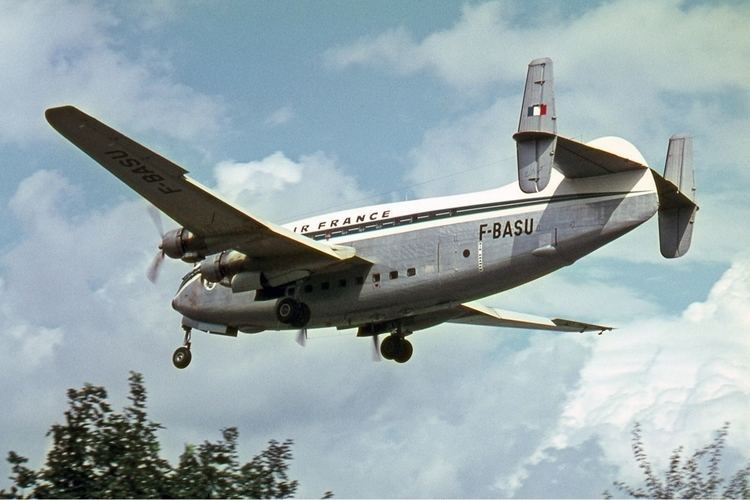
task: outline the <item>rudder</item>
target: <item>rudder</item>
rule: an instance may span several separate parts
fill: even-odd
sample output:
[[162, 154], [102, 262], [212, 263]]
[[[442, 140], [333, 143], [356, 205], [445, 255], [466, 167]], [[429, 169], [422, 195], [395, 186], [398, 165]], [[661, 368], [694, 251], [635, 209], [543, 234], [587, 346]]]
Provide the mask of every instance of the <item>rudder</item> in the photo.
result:
[[663, 177], [655, 174], [659, 196], [659, 228], [660, 250], [663, 256], [667, 258], [675, 258], [686, 254], [690, 247], [694, 225], [695, 216], [699, 208], [696, 203], [693, 164], [693, 138], [686, 135], [675, 135], [670, 138]]
[[556, 145], [556, 121], [552, 62], [550, 58], [534, 59], [529, 64], [519, 122], [518, 131], [513, 137], [517, 143], [518, 180], [521, 190], [526, 193], [539, 192], [546, 187], [550, 179]]

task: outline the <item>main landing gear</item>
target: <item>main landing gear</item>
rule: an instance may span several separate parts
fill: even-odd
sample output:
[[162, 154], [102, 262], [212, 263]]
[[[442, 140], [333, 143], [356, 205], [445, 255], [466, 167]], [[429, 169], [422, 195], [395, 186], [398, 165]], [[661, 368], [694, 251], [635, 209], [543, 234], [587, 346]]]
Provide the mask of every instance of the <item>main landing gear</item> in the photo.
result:
[[174, 366], [179, 369], [184, 369], [190, 364], [192, 357], [190, 349], [191, 343], [191, 328], [187, 327], [183, 327], [185, 331], [183, 346], [177, 348], [173, 354], [172, 359]]
[[413, 346], [409, 341], [405, 339], [400, 329], [387, 337], [383, 340], [380, 347], [381, 355], [386, 359], [393, 360], [399, 363], [405, 363], [410, 359], [413, 353]]
[[310, 319], [311, 315], [311, 311], [307, 305], [292, 298], [287, 297], [280, 300], [276, 307], [276, 314], [278, 321], [296, 328], [302, 328], [306, 326]]

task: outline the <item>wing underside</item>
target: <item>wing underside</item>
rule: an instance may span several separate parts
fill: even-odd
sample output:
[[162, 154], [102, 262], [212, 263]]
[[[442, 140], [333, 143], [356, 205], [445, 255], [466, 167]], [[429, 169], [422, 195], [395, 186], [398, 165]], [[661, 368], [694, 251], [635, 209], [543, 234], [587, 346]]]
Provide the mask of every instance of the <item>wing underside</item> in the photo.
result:
[[209, 254], [231, 249], [240, 251], [249, 256], [266, 261], [282, 261], [292, 268], [296, 263], [307, 268], [318, 268], [354, 258], [354, 248], [317, 242], [240, 210], [185, 175], [188, 171], [72, 106], [47, 109], [45, 114], [48, 121], [57, 131], [135, 191], [185, 228], [206, 240]]
[[601, 332], [614, 329], [614, 327], [558, 318], [551, 319], [543, 317], [493, 308], [473, 302], [459, 305], [457, 309], [457, 316], [447, 321], [454, 323], [488, 326], [569, 332], [583, 332], [594, 331]]

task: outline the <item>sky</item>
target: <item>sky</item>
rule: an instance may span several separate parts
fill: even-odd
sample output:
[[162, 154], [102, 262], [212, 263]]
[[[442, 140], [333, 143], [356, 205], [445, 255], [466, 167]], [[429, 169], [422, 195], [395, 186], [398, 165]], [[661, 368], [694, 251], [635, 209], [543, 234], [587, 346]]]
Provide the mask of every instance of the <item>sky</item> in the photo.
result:
[[[731, 421], [727, 467], [736, 469], [750, 458], [750, 235], [750, 166], [746, 152], [750, 126], [750, 4], [741, 1], [459, 2], [172, 2], [0, 1], [0, 205], [0, 370], [0, 455], [14, 449], [40, 466], [49, 443], [45, 431], [64, 416], [66, 389], [89, 382], [107, 387], [116, 406], [125, 406], [128, 370], [143, 372], [149, 394], [149, 416], [167, 427], [159, 434], [166, 456], [174, 462], [185, 444], [219, 439], [222, 427], [239, 427], [241, 456], [248, 460], [271, 439], [295, 439], [291, 476], [301, 482], [300, 496], [315, 497], [330, 489], [341, 497], [598, 497], [616, 478], [636, 483], [641, 477], [630, 452], [630, 430], [641, 421], [645, 443], [658, 467], [680, 444], [690, 451], [708, 442], [725, 421]], [[169, 357], [182, 340], [180, 317], [169, 305], [186, 263], [167, 262], [156, 287], [144, 277], [160, 239], [142, 200], [50, 128], [42, 117], [46, 107], [74, 104], [185, 167], [193, 177], [254, 214], [281, 223], [327, 211], [391, 201], [466, 192], [515, 182], [515, 132], [528, 61], [542, 56], [554, 59], [558, 132], [582, 141], [615, 134], [635, 144], [653, 168], [662, 169], [669, 136], [677, 132], [693, 134], [699, 210], [690, 254], [674, 261], [661, 258], [655, 220], [561, 271], [484, 301], [488, 306], [615, 325], [618, 330], [601, 336], [444, 325], [413, 334], [414, 356], [407, 365], [371, 361], [371, 343], [346, 331], [316, 330], [303, 350], [295, 342], [295, 334], [274, 332], [230, 338], [194, 333], [192, 365], [179, 372]]]

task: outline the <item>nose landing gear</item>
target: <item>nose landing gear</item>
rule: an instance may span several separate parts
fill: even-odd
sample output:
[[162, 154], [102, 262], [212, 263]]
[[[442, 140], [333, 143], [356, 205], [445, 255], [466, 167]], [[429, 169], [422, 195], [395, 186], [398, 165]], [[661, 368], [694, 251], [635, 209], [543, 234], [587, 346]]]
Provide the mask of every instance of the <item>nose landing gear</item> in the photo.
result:
[[172, 359], [174, 366], [179, 369], [184, 369], [190, 364], [192, 357], [190, 349], [191, 343], [191, 328], [187, 327], [183, 327], [185, 331], [183, 346], [177, 348], [173, 354]]

